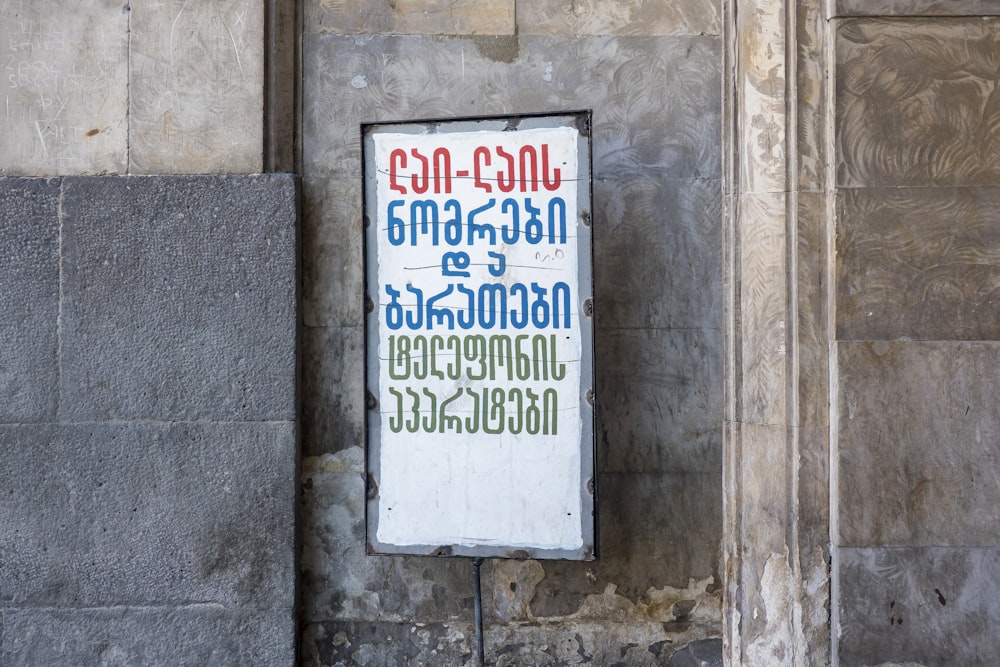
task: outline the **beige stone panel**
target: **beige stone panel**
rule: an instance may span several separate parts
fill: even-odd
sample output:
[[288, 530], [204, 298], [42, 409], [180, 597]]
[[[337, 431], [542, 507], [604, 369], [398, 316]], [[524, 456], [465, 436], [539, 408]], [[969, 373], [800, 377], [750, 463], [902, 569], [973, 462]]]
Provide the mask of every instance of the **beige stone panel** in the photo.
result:
[[997, 388], [1000, 384], [1000, 344], [993, 342], [905, 342], [840, 343], [839, 348], [839, 425], [838, 446], [839, 544], [843, 546], [980, 546], [1000, 544], [1000, 463], [996, 445], [1000, 432], [1000, 414], [997, 410]]
[[740, 199], [741, 234], [739, 249], [740, 273], [740, 312], [739, 351], [741, 359], [737, 382], [740, 399], [740, 420], [757, 424], [786, 425], [788, 417], [786, 405], [788, 384], [787, 369], [788, 326], [787, 289], [788, 281], [785, 194], [744, 195]]
[[801, 1], [796, 8], [796, 83], [794, 104], [795, 122], [795, 149], [789, 155], [794, 161], [797, 182], [792, 187], [800, 191], [818, 191], [826, 188], [828, 152], [827, 143], [828, 127], [826, 66], [827, 62], [826, 46], [829, 39], [829, 24], [825, 19], [824, 4], [819, 0]]
[[264, 61], [263, 3], [253, 0], [132, 0], [130, 95], [130, 172], [135, 173], [225, 173], [261, 171], [263, 156], [263, 119]]
[[511, 35], [515, 33], [515, 0], [306, 0], [304, 4], [306, 33], [366, 34], [487, 35]]
[[0, 111], [4, 115], [0, 135], [0, 176], [31, 176], [123, 173], [127, 167], [127, 143], [128, 11], [123, 11], [123, 2], [107, 0], [49, 0], [42, 2], [15, 0], [0, 4]]
[[750, 0], [742, 4], [737, 18], [741, 52], [736, 75], [736, 121], [738, 125], [738, 149], [740, 153], [739, 178], [740, 191], [746, 193], [781, 192], [786, 191], [788, 151], [786, 141], [787, 105], [785, 70], [785, 52], [786, 44], [784, 3], [776, 3], [769, 0]]
[[604, 35], [718, 35], [721, 31], [721, 4], [710, 0], [679, 0], [667, 3], [655, 0], [581, 0], [574, 2], [559, 0], [538, 0], [516, 4], [518, 34]]
[[854, 19], [840, 22], [836, 37], [836, 106], [837, 184], [844, 187], [921, 186], [990, 186], [1000, 183], [1000, 95], [997, 91], [997, 55], [1000, 51], [1000, 19], [956, 18], [938, 21], [922, 19]]
[[792, 518], [789, 490], [791, 430], [786, 427], [743, 423], [737, 433], [738, 441], [731, 444], [739, 449], [739, 468], [735, 473], [738, 498], [726, 501], [738, 503], [737, 562], [732, 565], [735, 569], [736, 583], [743, 592], [737, 604], [741, 615], [740, 632], [745, 664], [792, 664], [779, 658], [778, 652], [788, 654], [791, 616], [787, 607], [792, 596], [789, 566], [788, 525]]

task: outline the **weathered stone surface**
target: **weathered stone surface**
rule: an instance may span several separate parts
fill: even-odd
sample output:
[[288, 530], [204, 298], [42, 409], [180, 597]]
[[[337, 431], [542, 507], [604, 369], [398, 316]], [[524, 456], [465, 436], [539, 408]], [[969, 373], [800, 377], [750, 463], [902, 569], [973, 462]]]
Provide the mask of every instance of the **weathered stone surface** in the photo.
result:
[[365, 555], [365, 505], [363, 449], [355, 447], [329, 455], [305, 458], [302, 472], [302, 551], [300, 567], [302, 585], [306, 593], [303, 607], [305, 618], [313, 620], [365, 620], [441, 622], [465, 617], [472, 609], [471, 567], [466, 559], [372, 556]]
[[[721, 535], [719, 419], [721, 412], [721, 313], [719, 88], [721, 40], [716, 37], [591, 37], [528, 35], [550, 27], [522, 26], [517, 34], [433, 37], [308, 34], [304, 37], [303, 161], [307, 227], [304, 231], [305, 321], [310, 328], [303, 363], [306, 380], [315, 371], [314, 400], [332, 406], [310, 426], [303, 469], [302, 554], [305, 664], [473, 664], [471, 568], [466, 560], [364, 556], [364, 455], [348, 442], [362, 432], [360, 405], [339, 405], [325, 398], [362, 382], [354, 341], [363, 315], [361, 262], [360, 123], [392, 120], [593, 108], [598, 346], [598, 382], [602, 382], [602, 355], [622, 361], [607, 383], [613, 425], [601, 456], [611, 472], [601, 476], [601, 559], [597, 563], [490, 561], [482, 568], [490, 664], [666, 664], [675, 648], [719, 634], [718, 546]], [[667, 274], [671, 290], [644, 290], [646, 273]], [[335, 3], [306, 2], [307, 21], [331, 8], [347, 11]], [[340, 24], [307, 30], [354, 31], [347, 16]], [[659, 12], [664, 21], [688, 9], [680, 7]], [[640, 386], [649, 396], [619, 396]], [[652, 22], [649, 31], [674, 30]], [[525, 5], [517, 11], [549, 11]]]
[[1000, 9], [994, 0], [836, 0], [835, 15], [843, 17], [852, 16], [980, 16], [1000, 15]]
[[798, 573], [800, 583], [799, 606], [802, 649], [798, 654], [803, 664], [812, 667], [828, 666], [831, 636], [830, 546], [830, 495], [829, 426], [825, 426], [800, 428], [795, 431], [797, 455], [799, 460], [796, 503], [798, 523], [796, 549]]
[[785, 193], [744, 194], [739, 201], [742, 233], [737, 250], [740, 264], [739, 301], [741, 327], [739, 340], [733, 343], [739, 347], [741, 358], [737, 410], [740, 419], [750, 423], [776, 425], [787, 424], [789, 409], [787, 402], [787, 304], [788, 277]]
[[1000, 301], [995, 298], [1000, 279], [1000, 188], [894, 188], [845, 190], [838, 197], [837, 335], [840, 340], [886, 340], [906, 337], [937, 340], [1000, 339]]
[[63, 182], [63, 268], [61, 417], [77, 420], [130, 419], [294, 419], [295, 346], [296, 184], [292, 176], [194, 177], [71, 178]]
[[[795, 152], [788, 156], [795, 169], [794, 173], [800, 198], [804, 192], [824, 192], [829, 180], [826, 143], [828, 130], [827, 109], [828, 88], [826, 84], [827, 78], [827, 9], [825, 0], [799, 0], [795, 7], [795, 87], [796, 119]], [[823, 212], [822, 206], [817, 212]]]
[[263, 165], [264, 3], [254, 0], [216, 0], [194, 4], [184, 0], [132, 0], [129, 39], [129, 160], [131, 173], [211, 173], [260, 172]]
[[840, 544], [847, 546], [963, 546], [1000, 544], [1000, 479], [993, 473], [997, 465], [996, 441], [1000, 430], [1000, 416], [996, 408], [996, 387], [1000, 385], [1000, 344], [949, 342], [840, 343], [839, 348], [839, 466]]
[[840, 549], [841, 613], [840, 662], [846, 665], [875, 665], [885, 663], [986, 666], [997, 664], [1000, 659], [995, 630], [1000, 624], [1000, 550], [993, 548], [910, 548], [874, 549]]
[[1000, 50], [1000, 32], [996, 21], [970, 18], [941, 21], [895, 19], [890, 21], [863, 19], [842, 21], [838, 26], [836, 44], [837, 74], [836, 97], [837, 181], [840, 186], [853, 187], [953, 185], [958, 186], [995, 185], [1000, 179], [1000, 133], [995, 129], [1000, 115], [1000, 97], [993, 93], [996, 74], [996, 55]]
[[301, 380], [303, 409], [301, 425], [306, 456], [313, 456], [340, 451], [352, 447], [363, 447], [365, 423], [364, 356], [364, 333], [362, 326], [353, 327], [303, 328], [301, 356], [307, 362], [303, 364]]
[[512, 37], [496, 44], [494, 38], [428, 38], [389, 36], [361, 40], [337, 35], [307, 35], [304, 41], [304, 161], [306, 173], [322, 168], [339, 177], [357, 178], [361, 168], [359, 123], [372, 121], [590, 108], [594, 109], [594, 177], [622, 177], [713, 178], [719, 174], [719, 39], [710, 37], [572, 38], [537, 36]]
[[670, 667], [723, 667], [722, 644], [722, 639], [709, 639], [691, 643], [673, 655], [670, 662]]
[[[694, 633], [666, 630], [660, 623], [586, 622], [571, 621], [560, 625], [532, 624], [488, 625], [484, 630], [486, 663], [498, 667], [588, 665], [622, 665], [651, 667], [669, 664], [676, 646], [685, 644]], [[386, 665], [417, 664], [450, 667], [474, 667], [476, 660], [475, 630], [470, 622], [429, 623], [341, 622], [324, 622], [307, 626], [304, 633], [303, 652], [304, 664], [310, 667], [332, 667], [336, 665]], [[712, 657], [713, 645], [699, 644], [699, 656]]]
[[739, 66], [733, 70], [733, 120], [739, 128], [733, 139], [736, 156], [733, 185], [745, 194], [779, 193], [787, 191], [788, 159], [792, 157], [787, 144], [786, 129], [790, 100], [785, 79], [787, 47], [790, 36], [787, 29], [787, 3], [764, 0], [746, 0], [730, 17], [740, 44]]
[[303, 236], [303, 296], [302, 303], [304, 323], [308, 326], [359, 326], [363, 321], [363, 304], [364, 282], [363, 265], [361, 175], [352, 178], [334, 177], [322, 170], [315, 170], [303, 182], [304, 213]]
[[[257, 609], [291, 608], [294, 596], [293, 542], [295, 433], [293, 424], [207, 424], [86, 424], [0, 426], [0, 448], [5, 454], [0, 476], [0, 605], [18, 607], [77, 607], [174, 605], [209, 603]], [[9, 627], [4, 631], [8, 642], [19, 635]], [[74, 664], [70, 661], [41, 661], [33, 664]]]
[[598, 469], [605, 472], [721, 472], [721, 415], [722, 409], [721, 331], [713, 329], [698, 330], [598, 329], [596, 340], [598, 423]]
[[27, 0], [11, 0], [0, 8], [0, 96], [5, 100], [3, 137], [0, 147], [0, 176], [120, 173], [127, 167], [128, 137], [127, 133], [129, 17], [120, 0], [52, 0], [43, 4]]
[[721, 226], [721, 183], [716, 180], [685, 181], [652, 179], [618, 180], [599, 179], [594, 184], [594, 235], [596, 315], [598, 327], [706, 328], [719, 329], [722, 323]]
[[493, 35], [510, 35], [515, 33], [515, 0], [364, 0], [360, 2], [348, 0], [319, 0], [305, 3], [305, 30], [310, 33], [375, 34], [416, 34], [439, 35], [464, 34]]
[[[529, 601], [531, 618], [550, 618], [580, 616], [594, 620], [631, 618], [667, 622], [678, 620], [668, 607], [658, 607], [655, 602], [699, 581], [701, 594], [708, 588], [710, 595], [703, 596], [700, 610], [711, 616], [714, 610], [706, 600], [718, 594], [717, 551], [721, 533], [721, 500], [718, 490], [718, 473], [605, 473], [599, 477], [599, 507], [600, 559], [594, 562], [543, 561], [544, 576], [533, 589], [519, 593]], [[696, 589], [676, 598], [694, 600], [700, 593]], [[602, 599], [589, 600], [596, 595]]]
[[628, 0], [624, 2], [607, 0], [584, 0], [567, 4], [556, 0], [537, 0], [533, 2], [522, 2], [517, 5], [518, 34], [609, 35], [717, 35], [721, 33], [721, 4], [699, 0], [684, 0], [666, 4], [649, 0]]
[[827, 517], [828, 393], [829, 210], [827, 206], [827, 129], [828, 26], [825, 3], [818, 0], [729, 0], [723, 4], [727, 33], [724, 70], [728, 76], [723, 90], [726, 169], [726, 334], [725, 403], [724, 492], [725, 654], [729, 665], [830, 665], [828, 631]]
[[[682, 475], [608, 474], [601, 477], [601, 558], [598, 562], [525, 561], [494, 561], [484, 569], [484, 594], [487, 617], [506, 622], [571, 617], [580, 619], [672, 623], [672, 631], [685, 632], [696, 627], [703, 637], [718, 619], [717, 575], [714, 571], [721, 509], [715, 473]], [[365, 556], [363, 458], [360, 448], [304, 460], [303, 468], [304, 525], [302, 566], [307, 618], [315, 620], [370, 620], [438, 622], [461, 620], [471, 613], [471, 570], [466, 559]]]
[[[739, 467], [735, 474], [739, 476], [742, 496], [746, 505], [756, 508], [760, 515], [753, 521], [745, 521], [742, 526], [742, 538], [745, 543], [754, 545], [754, 549], [761, 554], [781, 554], [787, 547], [786, 536], [787, 524], [793, 506], [785, 480], [790, 473], [793, 458], [791, 454], [793, 429], [781, 426], [743, 423], [740, 430]], [[752, 591], [757, 587], [747, 584]]]
[[0, 663], [12, 667], [34, 667], [40, 665], [96, 665], [111, 667], [138, 665], [210, 665], [222, 667], [244, 667], [248, 665], [291, 665], [295, 655], [294, 615], [291, 609], [254, 611], [228, 610], [212, 605], [195, 605], [166, 608], [134, 608], [58, 610], [5, 610], [1, 648]]
[[[829, 246], [827, 238], [825, 194], [800, 191], [795, 197], [796, 225], [795, 283], [799, 304], [795, 312], [796, 328], [793, 334], [798, 366], [797, 389], [797, 418], [794, 425], [804, 427], [819, 427], [829, 425], [829, 385], [828, 260]], [[817, 441], [821, 457], [826, 457], [827, 446]]]
[[50, 420], [55, 416], [58, 395], [57, 320], [59, 304], [59, 223], [58, 218], [59, 182], [29, 179], [0, 179], [0, 243], [4, 258], [0, 266], [0, 422], [30, 422]]

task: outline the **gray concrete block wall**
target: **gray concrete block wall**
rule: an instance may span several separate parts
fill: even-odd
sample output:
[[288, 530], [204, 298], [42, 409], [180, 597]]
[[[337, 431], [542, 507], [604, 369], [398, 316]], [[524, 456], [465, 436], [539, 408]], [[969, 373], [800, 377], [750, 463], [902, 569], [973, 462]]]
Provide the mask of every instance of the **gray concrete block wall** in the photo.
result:
[[836, 396], [839, 427], [834, 434], [839, 557], [839, 651], [842, 664], [896, 663], [990, 665], [999, 662], [996, 554], [1000, 541], [994, 516], [999, 493], [996, 448], [1000, 431], [997, 400], [998, 336], [995, 297], [998, 263], [995, 210], [999, 150], [994, 121], [1000, 108], [995, 91], [996, 56], [1000, 51], [997, 19], [954, 16], [931, 21], [902, 14], [984, 14], [996, 11], [979, 2], [872, 3], [840, 2], [842, 12], [894, 14], [893, 18], [846, 18], [836, 24], [837, 259], [836, 270]]
[[302, 523], [303, 661], [309, 665], [402, 663], [469, 664], [473, 659], [471, 569], [465, 560], [364, 556], [363, 436], [364, 420], [359, 123], [387, 120], [593, 108], [595, 266], [600, 430], [602, 557], [597, 563], [491, 561], [484, 566], [488, 659], [504, 665], [584, 662], [664, 665], [685, 644], [721, 635], [718, 561], [721, 532], [722, 299], [720, 134], [721, 18], [717, 3], [692, 0], [667, 7], [646, 2], [541, 3], [444, 3], [431, 0], [349, 3], [308, 0], [304, 3], [302, 164], [305, 220], [303, 231], [303, 503]]
[[292, 176], [70, 177], [59, 179], [0, 179], [0, 242], [6, 250], [0, 277], [4, 302], [0, 362], [4, 409], [0, 417], [0, 490], [0, 665], [85, 664], [178, 664], [259, 665], [293, 664], [295, 653], [295, 574], [297, 182]]

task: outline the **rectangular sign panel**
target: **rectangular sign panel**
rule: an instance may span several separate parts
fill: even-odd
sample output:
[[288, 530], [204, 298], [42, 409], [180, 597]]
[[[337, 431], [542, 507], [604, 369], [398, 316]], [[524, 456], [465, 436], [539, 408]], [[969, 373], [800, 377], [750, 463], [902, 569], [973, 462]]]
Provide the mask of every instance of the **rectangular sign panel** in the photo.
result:
[[368, 548], [373, 553], [583, 559], [596, 557], [594, 472], [593, 343], [590, 205], [590, 112], [565, 114], [373, 124], [362, 127], [365, 174], [366, 345], [368, 506], [367, 513]]

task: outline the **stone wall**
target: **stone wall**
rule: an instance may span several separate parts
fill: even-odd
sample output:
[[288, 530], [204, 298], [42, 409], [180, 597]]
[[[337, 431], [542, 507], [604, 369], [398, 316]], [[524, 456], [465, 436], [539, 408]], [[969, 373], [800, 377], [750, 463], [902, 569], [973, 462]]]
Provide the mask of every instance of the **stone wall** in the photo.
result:
[[1000, 282], [1000, 188], [1000, 91], [1000, 19], [974, 16], [998, 11], [987, 2], [921, 3], [915, 8], [884, 2], [877, 13], [868, 3], [843, 2], [836, 24], [836, 291], [837, 427], [832, 435], [837, 469], [839, 657], [842, 664], [900, 663], [986, 665], [1000, 661], [995, 631], [1000, 624], [1000, 533], [997, 528], [1000, 421], [996, 400], [1000, 369]]
[[766, 665], [994, 664], [1000, 659], [994, 638], [1000, 618], [996, 588], [997, 537], [992, 518], [997, 499], [996, 320], [997, 63], [1000, 46], [996, 7], [987, 2], [868, 2], [863, 0], [764, 2], [727, 2], [727, 236], [727, 310], [725, 486], [726, 655], [731, 664]]
[[296, 464], [295, 348], [296, 182], [291, 176], [110, 176], [0, 180], [0, 243], [5, 250], [0, 275], [0, 515], [0, 665], [111, 664], [288, 664], [295, 655], [294, 479]]
[[265, 155], [264, 100], [265, 13], [276, 4], [242, 0], [211, 2], [14, 0], [0, 5], [0, 247], [0, 452], [0, 665], [292, 664], [296, 654], [294, 511], [297, 441], [296, 360], [297, 180], [290, 176], [226, 176], [222, 173], [260, 172]]
[[310, 0], [304, 3], [302, 161], [304, 204], [302, 567], [304, 664], [403, 664], [461, 665], [474, 663], [471, 568], [467, 560], [364, 555], [364, 429], [360, 126], [361, 122], [593, 108], [597, 381], [601, 556], [597, 563], [492, 561], [483, 566], [487, 660], [493, 665], [665, 664], [719, 651], [720, 613], [722, 326], [720, 123], [721, 14], [714, 2], [524, 2], [411, 0], [350, 2]]

